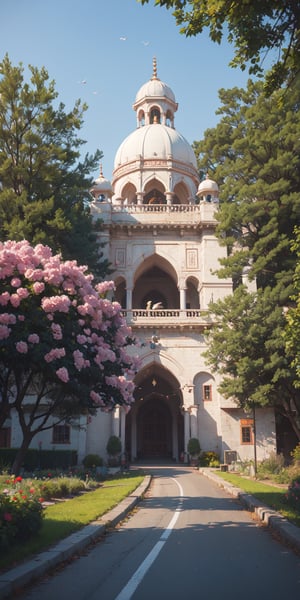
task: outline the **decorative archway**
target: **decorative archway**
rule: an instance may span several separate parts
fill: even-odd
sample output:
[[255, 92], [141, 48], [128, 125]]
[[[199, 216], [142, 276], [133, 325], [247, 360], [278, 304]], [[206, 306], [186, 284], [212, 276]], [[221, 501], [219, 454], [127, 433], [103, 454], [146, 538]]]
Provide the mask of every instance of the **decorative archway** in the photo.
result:
[[126, 417], [125, 443], [126, 451], [132, 460], [137, 460], [157, 459], [178, 461], [180, 456], [184, 449], [184, 423], [182, 411], [182, 394], [177, 380], [169, 371], [156, 363], [145, 366], [136, 377], [135, 401], [130, 412]]

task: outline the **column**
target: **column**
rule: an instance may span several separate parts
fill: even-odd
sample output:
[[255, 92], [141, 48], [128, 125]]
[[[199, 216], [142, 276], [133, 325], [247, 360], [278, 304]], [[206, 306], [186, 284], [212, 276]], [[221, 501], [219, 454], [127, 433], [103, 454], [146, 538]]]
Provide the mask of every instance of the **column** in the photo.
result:
[[127, 286], [126, 291], [126, 304], [127, 310], [131, 310], [132, 308], [132, 288], [128, 288]]
[[190, 407], [189, 412], [190, 410], [191, 428], [191, 438], [197, 438], [198, 440], [198, 405], [194, 405]]
[[173, 204], [174, 193], [172, 192], [165, 192], [166, 200], [167, 205], [170, 206]]
[[113, 411], [112, 416], [112, 435], [117, 436], [115, 437], [120, 437], [120, 407], [118, 406], [116, 406]]
[[180, 309], [182, 310], [186, 310], [186, 288], [181, 288], [179, 289], [180, 299]]
[[120, 437], [122, 445], [122, 453], [125, 453], [125, 428], [126, 414], [124, 409], [123, 406], [120, 410]]
[[86, 455], [86, 445], [87, 433], [88, 423], [89, 417], [84, 416], [80, 416], [79, 421], [78, 447], [78, 464], [81, 464], [83, 460]]
[[190, 415], [188, 410], [184, 408], [184, 463], [188, 462], [188, 452], [187, 450], [188, 442], [191, 436], [190, 433]]

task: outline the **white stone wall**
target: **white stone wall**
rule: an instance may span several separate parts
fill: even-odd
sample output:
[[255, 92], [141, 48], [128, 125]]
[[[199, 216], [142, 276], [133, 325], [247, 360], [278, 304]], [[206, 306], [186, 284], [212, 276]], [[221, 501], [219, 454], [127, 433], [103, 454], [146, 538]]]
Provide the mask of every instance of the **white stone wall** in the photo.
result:
[[[237, 408], [235, 409], [221, 410], [222, 436], [222, 450], [233, 450], [237, 451], [238, 459], [242, 461], [254, 459], [254, 444], [241, 444], [240, 421], [247, 418], [251, 419], [253, 414], [247, 414], [242, 410]], [[261, 461], [269, 457], [272, 452], [276, 452], [276, 440], [275, 419], [274, 410], [271, 408], [256, 408], [256, 444], [257, 460]]]

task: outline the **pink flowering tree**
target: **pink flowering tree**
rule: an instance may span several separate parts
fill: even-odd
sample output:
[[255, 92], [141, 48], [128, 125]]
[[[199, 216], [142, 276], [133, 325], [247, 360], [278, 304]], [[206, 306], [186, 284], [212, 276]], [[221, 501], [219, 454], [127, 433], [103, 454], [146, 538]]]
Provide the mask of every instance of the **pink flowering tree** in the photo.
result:
[[93, 276], [87, 273], [87, 267], [79, 266], [76, 261], [62, 261], [60, 255], [53, 255], [50, 248], [40, 244], [33, 247], [26, 241], [19, 242], [9, 241], [0, 244], [0, 428], [13, 410], [17, 412], [23, 435], [23, 441], [14, 465], [14, 473], [18, 473], [26, 451], [35, 435], [59, 422], [71, 419], [81, 414], [95, 414], [97, 409], [110, 410], [117, 404], [130, 406], [133, 401], [133, 380], [137, 367], [137, 359], [129, 349], [134, 341], [122, 315], [120, 305], [107, 299], [107, 292], [115, 287], [112, 281], [93, 284]]

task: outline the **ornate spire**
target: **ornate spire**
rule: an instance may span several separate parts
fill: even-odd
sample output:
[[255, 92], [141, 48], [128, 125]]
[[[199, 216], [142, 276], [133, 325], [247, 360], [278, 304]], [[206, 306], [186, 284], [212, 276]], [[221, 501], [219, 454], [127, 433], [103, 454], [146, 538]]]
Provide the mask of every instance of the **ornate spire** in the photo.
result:
[[153, 60], [153, 71], [152, 80], [158, 79], [157, 78], [157, 64], [156, 57], [154, 57]]

